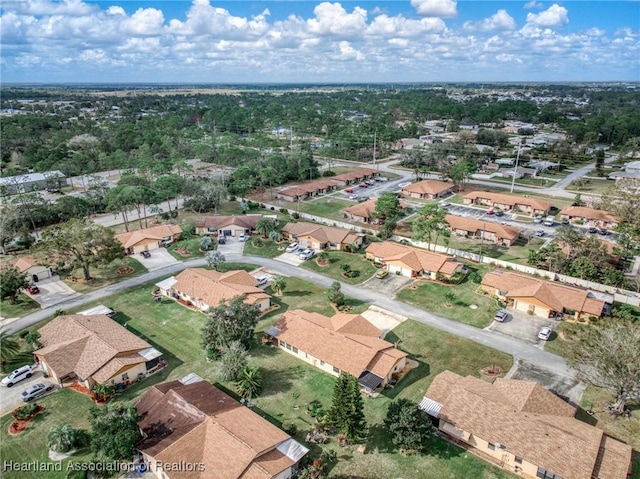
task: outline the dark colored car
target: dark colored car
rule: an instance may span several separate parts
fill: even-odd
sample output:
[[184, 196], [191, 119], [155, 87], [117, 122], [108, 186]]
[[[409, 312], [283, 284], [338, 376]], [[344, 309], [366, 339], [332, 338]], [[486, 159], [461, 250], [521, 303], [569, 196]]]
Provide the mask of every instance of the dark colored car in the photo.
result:
[[149, 251], [143, 251], [140, 253], [143, 257], [147, 258], [150, 258], [151, 255]]
[[598, 229], [594, 227], [590, 227], [588, 230], [588, 232], [592, 234], [596, 234], [598, 231]]

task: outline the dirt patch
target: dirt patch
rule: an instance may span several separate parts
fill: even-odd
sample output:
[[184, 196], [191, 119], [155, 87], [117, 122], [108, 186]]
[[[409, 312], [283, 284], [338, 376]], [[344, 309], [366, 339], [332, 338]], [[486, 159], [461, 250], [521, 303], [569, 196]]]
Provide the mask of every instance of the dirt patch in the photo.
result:
[[123, 276], [131, 274], [134, 272], [134, 268], [133, 268], [129, 266], [121, 266], [116, 269], [115, 273], [119, 276]]
[[9, 435], [13, 436], [18, 435], [22, 433], [26, 430], [28, 426], [35, 416], [41, 413], [46, 409], [46, 405], [42, 404], [38, 406], [37, 410], [32, 413], [32, 415], [25, 419], [15, 419], [9, 426], [8, 431]]
[[190, 251], [185, 249], [179, 248], [175, 248], [174, 251], [175, 252], [181, 256], [184, 257], [190, 257], [191, 255]]

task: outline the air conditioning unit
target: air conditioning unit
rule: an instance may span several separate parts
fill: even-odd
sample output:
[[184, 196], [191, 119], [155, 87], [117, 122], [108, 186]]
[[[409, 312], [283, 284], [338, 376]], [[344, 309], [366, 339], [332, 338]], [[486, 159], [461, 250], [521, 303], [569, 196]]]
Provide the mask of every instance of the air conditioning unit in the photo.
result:
[[502, 444], [498, 443], [496, 443], [494, 444], [497, 449], [498, 449], [502, 448]]

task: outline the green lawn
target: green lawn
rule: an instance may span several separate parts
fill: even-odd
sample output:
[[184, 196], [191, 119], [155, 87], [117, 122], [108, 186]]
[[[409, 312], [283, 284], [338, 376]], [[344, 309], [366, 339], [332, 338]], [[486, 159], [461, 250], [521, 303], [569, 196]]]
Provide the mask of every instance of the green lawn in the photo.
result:
[[[357, 253], [350, 253], [339, 251], [328, 251], [329, 258], [329, 264], [322, 266], [318, 265], [317, 261], [317, 256], [302, 263], [303, 267], [317, 272], [324, 275], [349, 284], [359, 284], [370, 278], [377, 270], [370, 261], [364, 260], [364, 255]], [[352, 271], [359, 271], [360, 273], [357, 277], [351, 278], [345, 276], [341, 267], [344, 264], [348, 264]]]
[[[105, 266], [95, 267], [90, 268], [90, 273], [92, 278], [89, 282], [85, 282], [83, 278], [83, 274], [81, 269], [75, 270], [61, 277], [66, 284], [79, 293], [86, 293], [130, 278], [147, 272], [147, 269], [137, 260], [133, 257], [129, 256], [122, 259], [118, 259]], [[125, 274], [121, 274], [116, 271], [123, 266], [127, 266], [133, 268], [132, 272]], [[76, 277], [76, 281], [72, 280]]]
[[[257, 256], [269, 258], [273, 258], [284, 253], [287, 244], [285, 241], [278, 243], [268, 239], [264, 239], [257, 236], [253, 236], [244, 244], [244, 255], [251, 256]], [[256, 243], [260, 244], [261, 241], [263, 246], [256, 246]]]
[[[180, 240], [171, 244], [167, 248], [168, 252], [178, 260], [181, 261], [187, 261], [204, 255], [204, 253], [200, 251], [200, 242], [202, 238], [201, 236], [191, 237], [183, 233], [183, 239]], [[217, 238], [213, 237], [211, 245], [212, 250], [217, 249]], [[183, 253], [178, 253], [176, 249], [183, 251]]]
[[[356, 202], [343, 200], [332, 196], [325, 196], [317, 199], [302, 201], [300, 203], [300, 212], [331, 219], [339, 221], [344, 221], [344, 213], [341, 211], [357, 203]], [[297, 203], [295, 207], [290, 209], [297, 209]]]
[[[479, 286], [466, 278], [460, 285], [447, 285], [434, 282], [421, 282], [416, 286], [409, 286], [398, 293], [397, 299], [403, 301], [439, 315], [481, 328], [488, 326], [499, 307], [495, 299], [476, 293]], [[456, 297], [450, 306], [445, 304], [444, 295], [450, 292]], [[478, 271], [482, 276], [487, 271], [487, 267], [479, 267]], [[476, 310], [469, 307], [473, 304], [477, 305]]]
[[566, 187], [566, 191], [573, 191], [582, 193], [586, 192], [600, 195], [609, 191], [614, 184], [613, 180], [601, 179], [583, 178], [574, 181]]
[[26, 294], [20, 293], [17, 297], [15, 303], [8, 300], [4, 300], [0, 301], [0, 316], [7, 318], [11, 318], [20, 317], [25, 315], [40, 308], [40, 305], [35, 301], [28, 297]]

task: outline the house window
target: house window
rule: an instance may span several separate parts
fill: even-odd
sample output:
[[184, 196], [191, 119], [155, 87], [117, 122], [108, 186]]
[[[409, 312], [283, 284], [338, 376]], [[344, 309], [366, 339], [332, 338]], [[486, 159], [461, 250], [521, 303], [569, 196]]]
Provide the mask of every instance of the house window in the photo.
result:
[[305, 353], [305, 358], [308, 359], [310, 358], [308, 353]]
[[320, 363], [321, 367], [322, 366], [325, 364], [324, 361], [321, 360]]
[[491, 450], [495, 451], [496, 447], [495, 444], [491, 443], [488, 444], [488, 449]]
[[281, 340], [280, 339], [279, 344], [282, 348], [283, 347], [287, 344], [283, 341]]
[[334, 366], [333, 367], [333, 372], [339, 374], [340, 374], [340, 369]]
[[294, 347], [292, 347], [292, 351], [295, 353], [298, 353], [298, 348]]
[[286, 343], [285, 344], [286, 349], [291, 350], [292, 350], [292, 346], [290, 344]]
[[124, 381], [129, 379], [128, 373], [124, 373], [123, 375], [122, 373], [122, 380]]
[[561, 477], [549, 471], [547, 471], [540, 467], [538, 467], [536, 477], [542, 479], [562, 479]]
[[521, 464], [523, 463], [523, 459], [520, 457], [516, 456], [515, 459], [515, 463], [517, 464]]

